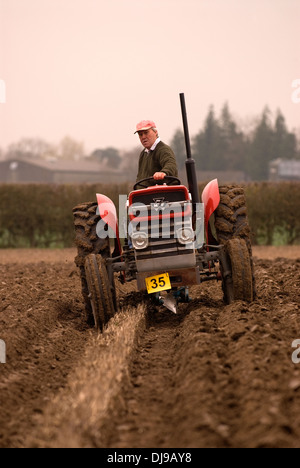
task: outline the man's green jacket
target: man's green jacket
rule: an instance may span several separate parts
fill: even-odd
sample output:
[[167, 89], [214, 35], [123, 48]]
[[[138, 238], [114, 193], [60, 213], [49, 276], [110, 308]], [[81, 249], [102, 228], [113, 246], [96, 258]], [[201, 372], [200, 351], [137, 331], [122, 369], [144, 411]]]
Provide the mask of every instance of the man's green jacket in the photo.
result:
[[137, 181], [153, 176], [157, 172], [164, 172], [168, 176], [178, 177], [178, 172], [176, 160], [175, 155], [172, 149], [166, 144], [160, 141], [157, 145], [153, 151], [146, 152], [145, 149], [140, 153]]

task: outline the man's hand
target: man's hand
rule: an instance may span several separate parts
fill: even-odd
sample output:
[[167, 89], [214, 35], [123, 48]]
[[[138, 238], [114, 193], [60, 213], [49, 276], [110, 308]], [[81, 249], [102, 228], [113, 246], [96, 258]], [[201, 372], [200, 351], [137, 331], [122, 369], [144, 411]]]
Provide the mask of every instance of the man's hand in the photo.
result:
[[154, 179], [157, 180], [163, 180], [166, 176], [167, 175], [163, 172], [156, 172], [153, 176]]

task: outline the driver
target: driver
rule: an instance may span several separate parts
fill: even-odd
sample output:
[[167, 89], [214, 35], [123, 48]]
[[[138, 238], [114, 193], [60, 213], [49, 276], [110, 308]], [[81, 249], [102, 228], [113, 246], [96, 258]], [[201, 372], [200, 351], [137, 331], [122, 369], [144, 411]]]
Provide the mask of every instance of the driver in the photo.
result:
[[[166, 144], [162, 142], [158, 135], [158, 131], [154, 122], [150, 120], [143, 120], [136, 125], [136, 131], [133, 133], [138, 133], [140, 141], [144, 148], [140, 155], [138, 169], [137, 181], [147, 178], [153, 177], [156, 180], [162, 180], [167, 176], [178, 177], [178, 170], [175, 155], [172, 149]], [[150, 180], [149, 182], [145, 182], [145, 185], [153, 185]]]

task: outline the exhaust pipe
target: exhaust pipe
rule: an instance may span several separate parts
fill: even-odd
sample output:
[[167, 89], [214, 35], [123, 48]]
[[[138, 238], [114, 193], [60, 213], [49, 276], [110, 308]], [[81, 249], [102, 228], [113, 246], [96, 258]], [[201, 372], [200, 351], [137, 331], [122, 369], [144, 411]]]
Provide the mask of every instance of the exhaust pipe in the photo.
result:
[[200, 203], [200, 199], [199, 195], [197, 178], [196, 171], [195, 160], [192, 158], [190, 142], [188, 126], [186, 110], [184, 93], [180, 93], [181, 112], [182, 114], [184, 133], [186, 150], [187, 158], [185, 162], [187, 178], [188, 183], [189, 191], [192, 197], [193, 211], [195, 215], [196, 212], [196, 206]]

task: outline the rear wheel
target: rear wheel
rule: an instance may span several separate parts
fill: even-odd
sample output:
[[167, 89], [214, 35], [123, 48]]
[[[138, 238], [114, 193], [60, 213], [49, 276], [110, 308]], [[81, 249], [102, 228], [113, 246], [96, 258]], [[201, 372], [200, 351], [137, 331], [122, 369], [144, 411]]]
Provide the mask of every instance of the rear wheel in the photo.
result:
[[237, 300], [252, 302], [254, 297], [251, 262], [246, 242], [242, 239], [236, 238], [226, 242], [225, 246], [226, 262], [230, 269], [230, 274], [223, 275], [223, 285], [224, 299], [227, 304], [229, 304]]
[[89, 325], [94, 326], [94, 317], [92, 307], [90, 302], [85, 269], [85, 258], [92, 253], [101, 255], [104, 258], [108, 258], [111, 256], [110, 251], [110, 244], [109, 237], [103, 239], [99, 238], [96, 231], [97, 225], [101, 218], [98, 210], [98, 206], [96, 202], [88, 202], [76, 206], [73, 210], [75, 234], [75, 245], [76, 243], [78, 253], [75, 259], [75, 263], [79, 269], [82, 288], [82, 293], [85, 305], [86, 319]]
[[100, 255], [90, 254], [85, 258], [85, 273], [88, 290], [88, 295], [90, 302], [94, 319], [95, 327], [100, 333], [104, 327], [113, 316], [115, 312], [114, 305], [107, 272], [105, 260]]
[[255, 286], [255, 281], [253, 260], [252, 253], [251, 236], [247, 213], [246, 199], [244, 188], [236, 185], [219, 186], [220, 198], [220, 203], [214, 214], [215, 223], [214, 224], [218, 242], [225, 245], [230, 239], [241, 239], [245, 242], [248, 252], [250, 261], [252, 276], [253, 296], [256, 297]]
[[220, 196], [220, 203], [215, 213], [215, 227], [219, 243], [224, 243], [229, 240], [237, 237], [245, 240], [250, 256], [252, 255], [250, 233], [250, 229], [248, 221], [245, 193], [243, 188], [235, 185], [231, 185], [227, 186], [219, 186]]

